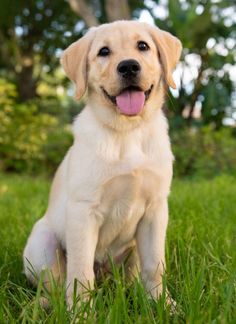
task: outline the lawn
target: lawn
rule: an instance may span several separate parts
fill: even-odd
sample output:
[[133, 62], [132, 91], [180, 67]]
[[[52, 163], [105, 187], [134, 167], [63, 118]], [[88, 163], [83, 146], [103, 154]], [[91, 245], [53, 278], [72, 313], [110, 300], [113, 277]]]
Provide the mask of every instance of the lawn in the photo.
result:
[[[210, 180], [199, 179], [179, 180], [174, 181], [170, 198], [170, 218], [166, 251], [167, 263], [167, 271], [165, 280], [169, 291], [177, 304], [176, 310], [173, 314], [165, 307], [163, 298], [158, 303], [147, 299], [139, 280], [131, 284], [125, 283], [122, 273], [122, 269], [114, 269], [114, 279], [109, 278], [99, 284], [97, 289], [90, 294], [94, 302], [92, 310], [87, 310], [88, 316], [86, 323], [209, 323], [236, 323], [236, 184], [235, 177], [222, 175]], [[41, 217], [46, 207], [50, 181], [42, 177], [33, 179], [25, 176], [0, 175], [0, 236], [1, 240], [0, 261], [0, 323], [75, 323], [88, 305], [82, 305], [82, 309], [71, 313], [67, 312], [62, 289], [55, 288], [50, 300], [52, 305], [51, 310], [45, 311], [39, 305], [39, 298], [42, 287], [37, 290], [28, 284], [22, 272], [22, 251], [27, 237], [35, 220]]]

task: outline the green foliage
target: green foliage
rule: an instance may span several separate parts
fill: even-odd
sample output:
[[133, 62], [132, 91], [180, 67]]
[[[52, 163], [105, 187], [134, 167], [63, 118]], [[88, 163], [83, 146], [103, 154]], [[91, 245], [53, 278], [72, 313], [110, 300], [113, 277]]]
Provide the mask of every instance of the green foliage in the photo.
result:
[[[82, 108], [82, 103], [76, 104], [66, 96], [68, 81], [61, 72], [59, 60], [60, 51], [82, 35], [87, 28], [81, 17], [77, 17], [66, 0], [59, 0], [55, 2], [40, 0], [32, 2], [27, 1], [3, 0], [0, 15], [0, 76], [5, 78], [0, 80], [0, 168], [4, 170], [25, 171], [45, 169], [54, 170], [62, 158], [72, 140], [67, 126]], [[235, 37], [236, 29], [230, 13], [235, 9], [235, 2], [231, 0], [215, 1], [169, 0], [160, 4], [158, 1], [151, 1], [130, 0], [129, 4], [132, 17], [138, 18], [144, 9], [151, 14], [157, 26], [169, 31], [181, 39], [184, 48], [181, 63], [182, 71], [188, 71], [189, 64], [187, 57], [191, 53], [198, 62], [193, 80], [188, 84], [184, 84], [184, 75], [181, 76], [179, 94], [175, 93], [175, 97], [170, 94], [168, 103], [171, 122], [177, 131], [173, 133], [174, 152], [176, 156], [175, 171], [177, 175], [190, 175], [198, 173], [210, 175], [221, 170], [232, 170], [235, 162], [234, 140], [229, 131], [223, 130], [219, 134], [218, 129], [222, 127], [222, 119], [227, 116], [232, 117], [235, 110], [235, 100], [232, 100], [235, 87], [230, 76], [230, 69], [235, 63]], [[88, 1], [100, 24], [106, 22], [108, 18], [106, 11], [106, 0]], [[201, 118], [197, 121], [198, 126], [204, 126], [203, 130], [190, 130], [179, 131], [179, 128], [192, 126], [197, 123], [191, 116], [197, 103], [201, 105]], [[188, 119], [183, 118], [183, 111], [189, 110], [191, 113]], [[158, 16], [159, 4], [167, 14]], [[214, 124], [216, 133], [210, 131], [210, 127], [205, 126]]]
[[0, 78], [0, 106], [11, 106], [14, 102], [15, 101], [17, 96], [17, 92], [15, 87], [14, 84], [11, 83], [6, 81], [6, 80]]
[[47, 169], [54, 169], [62, 158], [71, 142], [71, 136], [67, 126], [62, 126], [55, 117], [46, 113], [40, 113], [38, 107], [33, 104], [17, 104], [15, 101], [16, 92], [13, 85], [0, 80], [0, 165], [0, 169], [4, 170], [25, 171], [37, 171]]
[[48, 64], [47, 69], [51, 71], [57, 67], [59, 63], [55, 53], [59, 48], [64, 48], [81, 35], [76, 28], [75, 31], [75, 26], [78, 21], [78, 17], [74, 14], [65, 0], [52, 1], [38, 0], [34, 1], [16, 0], [1, 0], [2, 8], [0, 12], [0, 38], [2, 42], [0, 50], [0, 68], [8, 68], [12, 72], [14, 68], [16, 73], [24, 63], [23, 60], [24, 56], [29, 57], [34, 57], [35, 63]]
[[[216, 127], [221, 127], [223, 118], [228, 115], [232, 117], [233, 111], [236, 111], [235, 100], [233, 100], [233, 90], [235, 86], [235, 82], [230, 77], [230, 67], [235, 66], [236, 55], [235, 44], [236, 26], [233, 20], [233, 14], [236, 8], [234, 1], [225, 0], [223, 1], [193, 1], [167, 0], [165, 7], [168, 13], [167, 17], [163, 18], [157, 19], [150, 8], [150, 12], [153, 16], [157, 25], [164, 29], [169, 31], [180, 39], [183, 45], [183, 53], [181, 61], [181, 77], [179, 90], [179, 94], [174, 98], [170, 97], [175, 107], [172, 113], [172, 118], [182, 118], [183, 111], [188, 107], [190, 111], [188, 118], [188, 124], [193, 118], [193, 114], [194, 108], [197, 102], [202, 104], [201, 117], [202, 124], [208, 124], [215, 123]], [[196, 66], [193, 61], [189, 66], [188, 57], [190, 54], [195, 54]], [[184, 79], [185, 74], [191, 75], [196, 73], [192, 80], [187, 83]], [[193, 67], [197, 71], [192, 71]], [[231, 107], [231, 111], [229, 113], [229, 107]]]
[[171, 136], [173, 151], [175, 156], [174, 171], [175, 175], [180, 176], [190, 176], [194, 175], [211, 177], [223, 172], [236, 173], [236, 139], [232, 132], [232, 130], [227, 128], [223, 128], [217, 131], [211, 130], [213, 129], [209, 126], [201, 128], [184, 128], [181, 130], [174, 130]]
[[[173, 183], [170, 199], [170, 219], [167, 238], [166, 259], [167, 270], [165, 281], [172, 298], [177, 302], [176, 311], [171, 314], [168, 308], [164, 307], [164, 297], [158, 303], [148, 299], [140, 282], [129, 283], [125, 282], [122, 269], [114, 268], [112, 278], [108, 278], [97, 285], [95, 291], [89, 293], [94, 304], [91, 310], [87, 304], [82, 304], [81, 308], [73, 313], [66, 310], [65, 295], [65, 290], [57, 286], [50, 296], [40, 284], [37, 290], [27, 282], [22, 270], [22, 252], [27, 238], [35, 221], [41, 217], [45, 211], [48, 197], [49, 181], [42, 177], [32, 178], [24, 176], [0, 175], [0, 202], [1, 208], [0, 223], [5, 225], [0, 227], [1, 246], [0, 253], [0, 323], [96, 323], [100, 324], [119, 323], [236, 323], [236, 289], [235, 285], [236, 275], [236, 254], [235, 245], [236, 231], [235, 224], [236, 212], [235, 207], [236, 185], [234, 176], [221, 176], [210, 180], [196, 179], [191, 181], [177, 180]], [[40, 307], [39, 298], [43, 291], [47, 295], [52, 308], [46, 311]], [[87, 309], [87, 321], [82, 318]]]
[[63, 0], [52, 1], [38, 0], [34, 1], [18, 0], [1, 0], [0, 21], [0, 75], [12, 81], [16, 84], [19, 95], [19, 99], [24, 102], [35, 97], [38, 93], [38, 85], [42, 78], [45, 70], [52, 75], [59, 65], [59, 56], [60, 50], [66, 48], [68, 45], [81, 36], [80, 29], [75, 27], [78, 22], [78, 18], [72, 11], [67, 1]]
[[[173, 114], [173, 118], [182, 118], [182, 113], [186, 107], [190, 107], [190, 114], [189, 119], [191, 120], [196, 103], [202, 102], [202, 120], [203, 124], [215, 123], [217, 127], [221, 127], [223, 118], [227, 115], [232, 115], [236, 108], [232, 97], [234, 86], [233, 82], [230, 78], [230, 67], [235, 64], [235, 36], [236, 30], [233, 15], [235, 11], [235, 1], [231, 0], [214, 1], [172, 0], [162, 2], [150, 0], [149, 1], [131, 0], [128, 2], [132, 18], [138, 19], [143, 10], [148, 11], [153, 18], [157, 26], [169, 31], [181, 39], [183, 46], [183, 51], [181, 68], [189, 74], [194, 74], [191, 82], [183, 82], [183, 76], [186, 72], [182, 73], [180, 86], [177, 100], [173, 99], [176, 108]], [[2, 0], [2, 9], [0, 13], [0, 75], [12, 80], [17, 86], [21, 100], [25, 101], [39, 95], [45, 98], [39, 88], [42, 88], [42, 81], [46, 85], [53, 85], [51, 93], [55, 92], [56, 87], [60, 84], [66, 86], [69, 82], [64, 78], [60, 78], [55, 72], [59, 66], [59, 59], [60, 51], [65, 48], [73, 41], [83, 35], [87, 27], [84, 22], [83, 10], [79, 10], [82, 16], [77, 16], [70, 7], [69, 2], [64, 0], [52, 1], [38, 0], [31, 2], [24, 0], [11, 0], [9, 5], [7, 0]], [[108, 21], [108, 16], [106, 10], [106, 0], [98, 0], [85, 2], [96, 18], [98, 23], [104, 23]], [[187, 58], [189, 54], [194, 54], [197, 62], [194, 73], [188, 70], [189, 66]], [[159, 5], [166, 14], [159, 16]]]
[[[37, 100], [23, 104], [16, 103], [17, 95], [14, 85], [0, 79], [0, 169], [8, 171], [28, 172], [41, 171], [54, 172], [61, 161], [72, 141], [72, 137], [68, 123], [72, 122], [69, 113], [73, 116], [79, 112], [82, 106], [72, 105], [70, 111], [65, 107], [59, 109], [60, 104], [54, 99], [41, 101]], [[223, 128], [216, 131], [210, 126], [206, 126], [202, 128], [190, 128], [184, 127], [180, 124], [175, 126], [171, 134], [172, 146], [176, 160], [174, 165], [175, 175], [180, 176], [190, 176], [198, 174], [200, 176], [212, 176], [222, 172], [235, 172], [236, 159], [235, 142], [236, 140], [231, 129]]]

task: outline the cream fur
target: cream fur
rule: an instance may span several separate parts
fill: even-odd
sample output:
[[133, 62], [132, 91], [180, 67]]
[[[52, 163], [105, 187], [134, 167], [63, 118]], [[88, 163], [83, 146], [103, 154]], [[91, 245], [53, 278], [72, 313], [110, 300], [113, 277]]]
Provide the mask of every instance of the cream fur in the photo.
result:
[[[178, 61], [181, 49], [179, 41], [169, 34], [161, 39], [157, 37], [163, 31], [139, 22], [121, 21], [94, 28], [82, 39], [67, 49], [62, 58], [62, 63], [68, 75], [76, 84], [77, 96], [81, 96], [88, 87], [88, 104], [77, 118], [73, 126], [74, 142], [57, 171], [52, 186], [48, 208], [44, 217], [35, 224], [24, 251], [25, 274], [33, 282], [29, 261], [38, 275], [45, 268], [55, 268], [56, 250], [66, 250], [67, 305], [72, 306], [73, 281], [78, 280], [78, 295], [84, 291], [83, 285], [93, 287], [94, 281], [94, 262], [105, 263], [110, 255], [116, 260], [130, 247], [137, 249], [139, 259], [132, 263], [135, 268], [140, 262], [141, 274], [147, 289], [156, 299], [162, 292], [162, 277], [165, 265], [165, 236], [168, 219], [167, 197], [169, 193], [172, 175], [172, 165], [173, 157], [170, 146], [167, 122], [161, 110], [164, 98], [164, 84], [162, 76], [173, 85], [173, 81], [170, 74]], [[142, 73], [140, 81], [141, 86], [145, 91], [153, 83], [153, 89], [150, 97], [146, 102], [144, 110], [140, 115], [132, 117], [122, 116], [101, 92], [100, 85], [104, 86], [112, 95], [118, 91], [121, 85], [115, 69], [119, 61], [127, 58], [134, 58], [139, 61], [142, 67]], [[97, 50], [105, 44], [113, 48], [113, 55], [106, 59], [97, 57]], [[139, 53], [134, 45], [140, 38], [150, 45], [150, 53]], [[158, 51], [162, 51], [161, 57], [165, 56], [165, 62], [158, 60]], [[175, 47], [176, 51], [171, 54], [167, 49]]]

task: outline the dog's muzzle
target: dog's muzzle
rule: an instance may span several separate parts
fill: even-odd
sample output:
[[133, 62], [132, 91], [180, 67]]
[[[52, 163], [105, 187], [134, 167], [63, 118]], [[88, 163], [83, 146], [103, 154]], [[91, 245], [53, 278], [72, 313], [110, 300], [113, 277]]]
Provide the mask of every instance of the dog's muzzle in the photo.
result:
[[116, 105], [121, 114], [123, 114], [129, 116], [134, 116], [139, 114], [143, 110], [145, 102], [147, 101], [150, 95], [153, 88], [153, 84], [148, 90], [144, 91], [140, 88], [141, 87], [131, 85], [127, 87], [122, 89], [122, 90], [118, 95], [114, 96], [109, 95], [107, 91], [102, 87], [102, 90], [105, 96], [112, 104]]

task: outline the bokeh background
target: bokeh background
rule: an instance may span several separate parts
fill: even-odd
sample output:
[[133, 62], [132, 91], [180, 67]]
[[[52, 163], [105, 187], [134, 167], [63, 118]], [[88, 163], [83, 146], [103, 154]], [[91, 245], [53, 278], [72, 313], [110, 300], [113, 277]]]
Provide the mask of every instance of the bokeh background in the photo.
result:
[[66, 77], [60, 66], [59, 59], [63, 49], [83, 35], [89, 27], [119, 19], [135, 19], [155, 24], [177, 36], [183, 42], [183, 52], [180, 64], [173, 74], [179, 89], [168, 93], [165, 110], [169, 120], [172, 144], [176, 159], [174, 173], [176, 177], [198, 176], [211, 177], [220, 173], [234, 173], [236, 168], [236, 93], [235, 89], [236, 79], [236, 1], [163, 0], [159, 1], [117, 0], [59, 0], [55, 1], [43, 0], [1, 0], [0, 21], [0, 171], [7, 173], [13, 172], [34, 174], [39, 173], [53, 173], [72, 141], [70, 125], [75, 115], [79, 113], [85, 103], [73, 101], [73, 86]]

